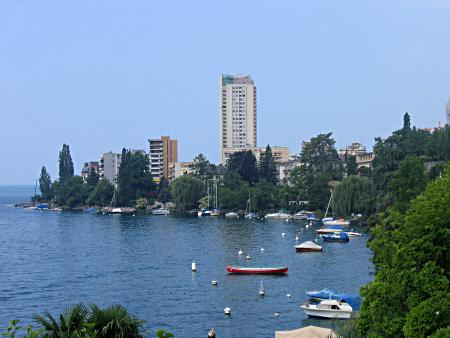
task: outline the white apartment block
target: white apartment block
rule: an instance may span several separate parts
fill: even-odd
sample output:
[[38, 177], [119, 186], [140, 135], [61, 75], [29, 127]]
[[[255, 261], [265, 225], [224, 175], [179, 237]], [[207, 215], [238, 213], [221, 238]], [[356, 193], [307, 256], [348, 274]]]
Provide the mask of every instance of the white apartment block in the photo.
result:
[[[226, 148], [222, 149], [222, 160], [225, 165], [226, 162], [234, 152], [245, 151], [250, 150], [255, 156], [257, 161], [260, 161], [261, 155], [265, 153], [266, 147], [248, 147], [244, 148], [235, 147], [231, 148]], [[284, 163], [288, 162], [291, 158], [290, 156], [288, 147], [283, 147], [276, 146], [272, 147], [271, 146], [272, 154], [275, 163]]]
[[110, 152], [103, 154], [100, 160], [99, 171], [100, 176], [105, 178], [112, 183], [115, 184], [115, 180], [117, 175], [118, 175], [121, 161], [121, 153], [114, 153], [110, 151]]
[[220, 86], [220, 108], [221, 142], [221, 156], [222, 164], [226, 163], [225, 153], [228, 148], [240, 148], [244, 150], [247, 148], [255, 148], [257, 144], [257, 117], [256, 90], [253, 81], [249, 75], [227, 75], [221, 75]]
[[192, 173], [192, 168], [191, 170], [192, 162], [172, 162], [170, 163], [169, 164], [169, 178], [168, 178], [170, 182], [184, 175]]

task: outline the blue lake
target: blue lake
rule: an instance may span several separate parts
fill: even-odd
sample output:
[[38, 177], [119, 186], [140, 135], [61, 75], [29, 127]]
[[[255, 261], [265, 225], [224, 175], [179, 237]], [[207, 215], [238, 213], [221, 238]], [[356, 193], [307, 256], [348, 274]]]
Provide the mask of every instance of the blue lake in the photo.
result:
[[[123, 305], [139, 318], [146, 320], [146, 336], [153, 337], [156, 329], [166, 329], [183, 338], [206, 337], [209, 329], [215, 327], [218, 337], [274, 337], [274, 331], [298, 328], [307, 325], [332, 326], [331, 321], [308, 319], [299, 306], [305, 299], [305, 290], [330, 288], [349, 293], [358, 293], [361, 286], [367, 284], [372, 278], [371, 251], [365, 246], [369, 235], [350, 239], [350, 243], [321, 243], [325, 252], [301, 254], [295, 252], [295, 236], [299, 234], [299, 242], [316, 239], [315, 228], [305, 230], [305, 224], [300, 222], [270, 221], [260, 222], [214, 218], [182, 218], [171, 216], [126, 216], [63, 212], [57, 213], [28, 210], [14, 207], [14, 203], [25, 201], [34, 194], [34, 187], [26, 186], [15, 187], [0, 186], [0, 329], [2, 333], [10, 319], [19, 318], [27, 324], [31, 322], [33, 313], [42, 313], [45, 308], [55, 315], [65, 308], [79, 302], [107, 305], [118, 303]], [[287, 276], [244, 276], [228, 275], [225, 269], [227, 265], [257, 266], [262, 265], [286, 265], [290, 268]], [[266, 290], [266, 298], [259, 298], [258, 291], [262, 279]], [[192, 258], [197, 262], [197, 273], [190, 272]], [[228, 306], [232, 309], [231, 317], [225, 316], [222, 310]], [[213, 278], [219, 282], [217, 288], [210, 285]], [[239, 258], [238, 251], [241, 247], [245, 254]], [[245, 258], [247, 254], [252, 257], [248, 262]], [[274, 316], [275, 312], [281, 313], [279, 317]]]

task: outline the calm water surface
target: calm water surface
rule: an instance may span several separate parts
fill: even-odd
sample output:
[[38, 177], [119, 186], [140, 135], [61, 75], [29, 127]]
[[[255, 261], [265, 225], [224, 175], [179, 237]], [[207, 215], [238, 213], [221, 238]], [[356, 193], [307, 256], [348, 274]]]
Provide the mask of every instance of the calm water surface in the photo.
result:
[[[31, 322], [32, 315], [47, 309], [54, 314], [77, 302], [96, 303], [101, 305], [122, 304], [138, 317], [146, 320], [147, 336], [153, 337], [155, 329], [164, 328], [183, 338], [206, 337], [209, 329], [214, 326], [219, 337], [273, 337], [275, 330], [292, 329], [312, 324], [323, 326], [333, 325], [328, 320], [309, 320], [298, 306], [305, 300], [304, 291], [326, 287], [356, 294], [360, 287], [371, 280], [371, 253], [366, 247], [367, 236], [352, 238], [349, 243], [323, 243], [324, 253], [296, 254], [294, 247], [297, 232], [301, 241], [316, 239], [314, 229], [305, 229], [304, 223], [279, 221], [257, 222], [211, 218], [194, 219], [159, 216], [129, 216], [42, 212], [13, 207], [14, 203], [27, 200], [34, 192], [34, 187], [0, 187], [0, 328], [2, 332], [10, 319], [18, 318], [27, 323]], [[286, 265], [290, 268], [287, 276], [243, 276], [227, 275], [225, 266], [230, 264], [247, 266], [270, 265]], [[258, 291], [261, 279], [266, 289], [266, 298], [258, 298]], [[227, 306], [232, 308], [232, 317], [224, 316], [223, 309]], [[192, 258], [197, 262], [197, 273], [190, 272]], [[241, 247], [245, 256], [240, 258], [237, 253]], [[210, 286], [213, 279], [218, 281], [218, 287]], [[252, 256], [250, 262], [245, 259], [246, 253]], [[277, 319], [274, 315], [275, 311], [281, 313]]]

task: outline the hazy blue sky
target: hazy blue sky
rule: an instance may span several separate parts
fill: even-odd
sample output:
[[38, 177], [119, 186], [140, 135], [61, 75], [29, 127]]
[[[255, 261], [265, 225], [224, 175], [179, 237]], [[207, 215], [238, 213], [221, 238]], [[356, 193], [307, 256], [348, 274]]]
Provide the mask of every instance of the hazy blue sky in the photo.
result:
[[58, 153], [63, 143], [69, 143], [77, 174], [84, 161], [97, 160], [104, 151], [120, 151], [122, 147], [148, 149], [147, 139], [166, 134], [179, 140], [179, 160], [190, 160], [201, 151], [212, 161], [219, 162], [219, 78], [222, 73], [248, 73], [253, 77], [258, 90], [258, 143], [289, 146], [291, 152], [299, 152], [300, 142], [320, 133], [332, 131], [339, 147], [354, 141], [361, 141], [371, 148], [375, 136], [385, 137], [401, 125], [404, 111], [411, 113], [412, 124], [422, 127], [434, 126], [445, 119], [444, 107], [450, 95], [450, 1], [401, 2], [331, 1], [245, 1], [162, 2], [142, 1], [84, 1], [76, 2], [0, 1], [0, 143], [1, 147], [0, 184], [33, 183], [43, 165], [47, 166], [53, 179], [57, 177]]

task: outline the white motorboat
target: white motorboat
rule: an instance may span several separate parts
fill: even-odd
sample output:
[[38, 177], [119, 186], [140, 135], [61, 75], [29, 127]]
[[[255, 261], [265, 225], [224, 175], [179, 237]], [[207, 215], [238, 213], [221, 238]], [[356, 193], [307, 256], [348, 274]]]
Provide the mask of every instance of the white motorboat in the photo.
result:
[[310, 241], [307, 241], [305, 242], [295, 246], [297, 252], [320, 252], [322, 251], [322, 247]]
[[198, 210], [197, 216], [198, 214], [198, 217], [210, 216], [212, 215], [212, 211], [207, 209], [203, 209], [199, 211]]
[[280, 211], [280, 212], [268, 214], [265, 217], [265, 219], [290, 219], [291, 217], [291, 215], [285, 212]]
[[154, 215], [168, 215], [170, 214], [170, 210], [166, 208], [159, 208], [152, 211], [153, 216]]
[[225, 214], [225, 218], [237, 218], [239, 217], [238, 213], [234, 212], [229, 212]]
[[347, 303], [333, 299], [322, 299], [312, 298], [300, 306], [308, 316], [316, 317], [329, 318], [349, 319], [354, 309]]
[[331, 226], [335, 225], [344, 226], [348, 226], [350, 222], [343, 219], [333, 220], [335, 219], [329, 218], [324, 218], [322, 221], [323, 225], [326, 226]]

